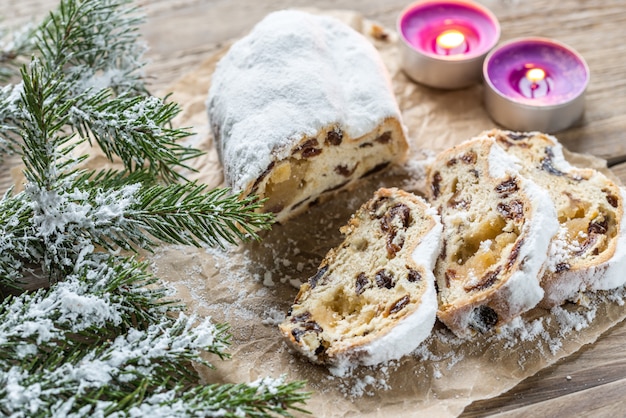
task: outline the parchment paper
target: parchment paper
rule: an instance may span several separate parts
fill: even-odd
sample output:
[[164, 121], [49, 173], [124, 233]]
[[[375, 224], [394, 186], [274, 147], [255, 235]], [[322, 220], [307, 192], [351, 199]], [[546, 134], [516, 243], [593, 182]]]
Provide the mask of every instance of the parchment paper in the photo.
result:
[[[155, 272], [173, 284], [193, 312], [230, 323], [233, 336], [232, 360], [223, 362], [211, 357], [217, 370], [198, 370], [206, 382], [234, 382], [251, 381], [261, 376], [286, 374], [289, 380], [306, 379], [313, 396], [307, 406], [314, 416], [326, 417], [457, 416], [472, 401], [496, 396], [545, 367], [596, 340], [599, 335], [626, 316], [622, 290], [592, 297], [587, 307], [571, 305], [548, 312], [536, 309], [500, 332], [462, 342], [438, 323], [430, 338], [412, 355], [379, 367], [359, 368], [349, 377], [333, 377], [325, 368], [312, 365], [288, 350], [276, 328], [296, 295], [298, 285], [312, 274], [327, 251], [341, 241], [339, 229], [356, 209], [380, 186], [397, 186], [420, 194], [424, 188], [424, 162], [437, 152], [494, 127], [482, 105], [480, 85], [458, 91], [441, 91], [414, 84], [399, 69], [397, 34], [365, 20], [354, 12], [323, 12], [339, 17], [370, 38], [380, 51], [392, 75], [394, 88], [409, 134], [412, 148], [410, 162], [365, 181], [352, 191], [339, 193], [334, 200], [314, 207], [307, 213], [262, 235], [262, 240], [223, 250], [167, 246], [153, 255]], [[211, 57], [166, 90], [184, 109], [176, 121], [177, 126], [191, 126], [197, 134], [189, 142], [208, 153], [195, 163], [199, 173], [185, 173], [214, 187], [222, 184], [222, 172], [209, 130], [205, 104], [212, 71], [225, 50]], [[588, 156], [570, 155], [573, 164], [605, 168], [604, 162]]]

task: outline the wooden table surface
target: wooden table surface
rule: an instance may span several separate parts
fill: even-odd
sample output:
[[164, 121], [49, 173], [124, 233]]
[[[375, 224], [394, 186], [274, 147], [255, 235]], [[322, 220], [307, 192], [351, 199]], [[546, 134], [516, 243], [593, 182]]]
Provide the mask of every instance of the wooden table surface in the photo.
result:
[[[591, 81], [587, 91], [585, 117], [580, 125], [558, 134], [559, 139], [572, 151], [590, 153], [605, 158], [618, 158], [626, 155], [626, 0], [481, 0], [482, 4], [490, 8], [499, 19], [502, 29], [501, 41], [523, 36], [542, 36], [556, 39], [572, 46], [585, 57], [591, 70]], [[146, 8], [147, 21], [142, 30], [150, 49], [147, 57], [152, 61], [146, 70], [152, 81], [152, 90], [160, 91], [219, 49], [229, 40], [240, 36], [270, 11], [292, 7], [315, 7], [323, 9], [347, 9], [359, 11], [367, 18], [377, 21], [389, 28], [394, 28], [397, 15], [410, 2], [405, 0], [322, 0], [317, 2], [276, 0], [143, 0], [138, 3]], [[626, 325], [622, 323], [607, 332], [594, 344], [527, 379], [508, 392], [496, 398], [477, 402], [467, 407], [462, 416], [625, 416], [626, 407]], [[1, 0], [3, 19], [18, 23], [39, 18], [56, 5], [57, 0]], [[616, 174], [626, 183], [626, 162], [612, 167]]]

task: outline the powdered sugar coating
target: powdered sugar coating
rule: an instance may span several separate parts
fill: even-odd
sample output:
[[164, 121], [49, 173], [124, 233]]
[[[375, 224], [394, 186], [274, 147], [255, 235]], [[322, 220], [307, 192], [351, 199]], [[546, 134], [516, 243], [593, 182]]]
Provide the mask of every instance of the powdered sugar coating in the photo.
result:
[[488, 161], [489, 175], [494, 178], [504, 178], [508, 174], [512, 174], [518, 176], [519, 172], [516, 167], [520, 162], [516, 157], [508, 153], [494, 142], [494, 145], [490, 148], [488, 156]]
[[357, 138], [372, 130], [388, 117], [400, 117], [388, 74], [378, 52], [366, 38], [336, 19], [290, 10], [284, 10], [270, 14], [253, 28], [249, 35], [236, 42], [218, 64], [213, 76], [207, 104], [211, 125], [218, 143], [218, 150], [224, 166], [226, 182], [236, 190], [242, 190], [265, 171], [272, 160], [285, 158], [289, 155], [292, 145], [306, 136], [313, 136], [323, 127], [337, 125], [352, 138]]
[[[525, 262], [520, 264], [520, 269], [511, 275], [506, 284], [506, 288], [510, 295], [508, 299], [512, 306], [527, 307], [532, 307], [539, 303], [543, 297], [544, 291], [540, 285], [540, 278], [547, 262], [549, 249], [552, 238], [558, 232], [559, 224], [554, 203], [547, 192], [530, 180], [523, 179], [522, 188], [531, 203], [530, 221], [525, 223], [521, 234], [525, 236], [526, 245], [520, 246], [519, 258]], [[500, 147], [494, 143], [494, 147]]]

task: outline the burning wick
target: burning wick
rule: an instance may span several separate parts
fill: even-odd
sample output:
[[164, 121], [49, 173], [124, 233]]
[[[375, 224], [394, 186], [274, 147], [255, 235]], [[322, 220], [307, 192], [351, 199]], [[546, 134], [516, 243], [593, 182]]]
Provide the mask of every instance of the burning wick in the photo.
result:
[[526, 78], [531, 82], [533, 86], [532, 88], [537, 88], [539, 82], [545, 79], [546, 76], [545, 71], [539, 68], [530, 68], [526, 73]]
[[532, 98], [544, 97], [550, 91], [550, 85], [546, 73], [543, 69], [529, 66], [531, 65], [527, 65], [524, 67], [528, 68], [520, 81], [521, 85], [520, 85], [522, 93], [527, 97]]
[[467, 48], [465, 36], [460, 32], [456, 30], [446, 30], [439, 35], [436, 39], [437, 53], [445, 55], [451, 55], [463, 53], [467, 51]]

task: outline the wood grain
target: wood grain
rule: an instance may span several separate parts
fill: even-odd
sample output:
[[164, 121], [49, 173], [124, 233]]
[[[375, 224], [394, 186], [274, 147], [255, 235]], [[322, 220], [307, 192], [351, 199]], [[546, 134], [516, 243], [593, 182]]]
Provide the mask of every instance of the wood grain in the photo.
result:
[[[591, 153], [604, 158], [626, 155], [626, 43], [623, 36], [626, 32], [626, 3], [622, 0], [483, 0], [482, 4], [490, 8], [499, 19], [502, 27], [502, 41], [523, 36], [543, 36], [556, 39], [572, 46], [586, 58], [592, 74], [586, 98], [586, 110], [583, 120], [576, 126], [557, 135], [571, 151]], [[474, 403], [465, 409], [462, 417], [497, 416], [505, 417], [538, 416], [623, 416], [626, 400], [623, 395], [626, 388], [626, 357], [623, 348], [626, 343], [626, 324], [620, 324], [604, 334], [595, 344], [527, 379], [510, 391], [495, 398]], [[252, 2], [245, 0], [145, 0], [138, 3], [146, 9], [147, 21], [141, 31], [150, 47], [147, 57], [152, 61], [146, 69], [154, 91], [160, 91], [197, 65], [227, 42], [242, 35], [269, 11], [292, 7], [311, 7], [311, 2], [303, 0], [259, 0]], [[410, 1], [388, 0], [384, 2], [375, 0], [321, 0], [314, 3], [316, 8], [351, 9], [394, 29], [397, 16]], [[57, 4], [55, 0], [0, 0], [5, 20], [17, 25], [38, 20]], [[622, 181], [626, 182], [626, 163], [615, 166], [613, 170]]]

